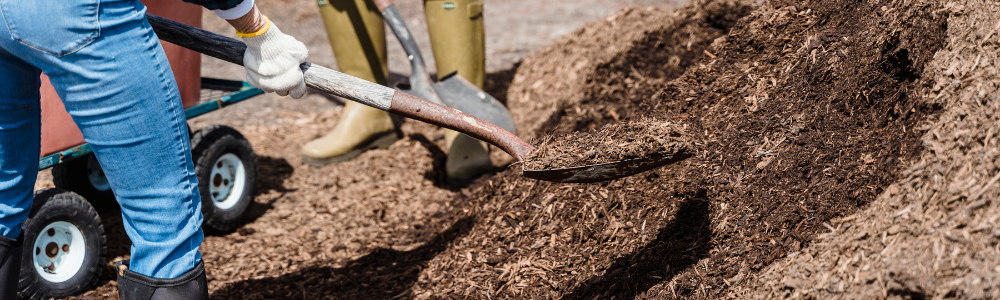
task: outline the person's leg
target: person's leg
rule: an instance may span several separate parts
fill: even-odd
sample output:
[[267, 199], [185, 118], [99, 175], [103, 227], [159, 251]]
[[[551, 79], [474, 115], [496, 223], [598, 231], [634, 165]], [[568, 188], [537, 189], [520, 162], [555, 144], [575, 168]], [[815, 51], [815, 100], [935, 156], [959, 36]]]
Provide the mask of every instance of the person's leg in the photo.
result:
[[[47, 74], [60, 97], [100, 162], [121, 206], [125, 230], [132, 241], [130, 271], [154, 278], [174, 278], [193, 270], [202, 259], [198, 249], [203, 239], [201, 203], [191, 157], [187, 126], [178, 90], [170, 67], [158, 40], [144, 16], [145, 6], [133, 0], [101, 1], [99, 7], [94, 0], [55, 1], [43, 17], [30, 4], [17, 1], [4, 2], [4, 15], [9, 26], [22, 39], [9, 50]], [[53, 34], [69, 34], [63, 41], [48, 39], [39, 28], [46, 28]], [[37, 147], [31, 153], [38, 155]]]
[[[387, 83], [387, 64], [385, 31], [381, 15], [370, 0], [320, 0], [319, 6], [340, 71], [347, 74], [384, 85]], [[315, 166], [319, 166], [349, 160], [367, 150], [375, 148], [387, 148], [399, 138], [389, 113], [351, 101], [347, 101], [340, 118], [332, 131], [325, 136], [310, 142], [303, 146], [302, 153], [303, 162]]]
[[456, 72], [470, 82], [482, 88], [485, 80], [485, 36], [483, 16], [483, 0], [424, 0], [424, 8], [437, 69], [438, 78]]
[[[13, 56], [2, 48], [4, 43], [0, 43], [0, 235], [9, 238], [17, 238], [21, 232], [21, 225], [27, 217], [32, 202], [34, 186], [38, 171], [38, 157], [40, 150], [40, 70]], [[5, 30], [0, 30], [0, 41], [6, 37]]]
[[13, 56], [4, 49], [4, 41], [10, 42], [9, 33], [4, 29], [0, 29], [0, 236], [0, 294], [0, 299], [16, 299], [17, 285], [21, 259], [21, 242], [19, 238], [21, 227], [29, 212], [33, 197], [33, 190], [38, 170], [38, 154], [40, 150], [40, 108], [39, 104], [40, 70]]
[[[424, 5], [432, 46], [439, 78], [454, 72], [481, 88], [483, 87], [485, 76], [485, 45], [482, 0], [425, 0]], [[454, 185], [465, 186], [480, 175], [493, 169], [487, 144], [460, 133], [445, 129], [445, 135], [448, 152], [445, 169], [449, 182]]]
[[370, 0], [327, 0], [318, 2], [319, 8], [339, 69], [343, 73], [383, 85], [387, 84], [388, 69], [387, 65], [386, 40], [385, 26], [380, 13]]

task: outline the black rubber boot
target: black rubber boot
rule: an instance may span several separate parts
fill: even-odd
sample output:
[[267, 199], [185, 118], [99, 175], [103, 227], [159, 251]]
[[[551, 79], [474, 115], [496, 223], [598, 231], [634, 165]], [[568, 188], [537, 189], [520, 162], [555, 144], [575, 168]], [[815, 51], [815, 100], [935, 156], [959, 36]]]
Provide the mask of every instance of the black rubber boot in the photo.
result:
[[199, 262], [193, 269], [173, 279], [159, 279], [146, 276], [128, 270], [129, 260], [117, 261], [119, 296], [121, 300], [208, 300], [207, 281], [203, 263]]
[[20, 267], [21, 263], [22, 246], [20, 239], [12, 239], [0, 236], [0, 265], [0, 293], [0, 299], [16, 299]]

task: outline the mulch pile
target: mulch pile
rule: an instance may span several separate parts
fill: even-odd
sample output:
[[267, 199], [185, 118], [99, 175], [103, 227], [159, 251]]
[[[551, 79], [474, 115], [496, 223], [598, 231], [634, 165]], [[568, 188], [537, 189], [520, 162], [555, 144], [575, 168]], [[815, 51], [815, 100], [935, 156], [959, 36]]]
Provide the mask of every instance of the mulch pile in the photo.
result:
[[[695, 1], [677, 12], [662, 30], [652, 32], [588, 74], [587, 98], [561, 107], [542, 127], [545, 134], [597, 129], [609, 123], [639, 120], [643, 117], [684, 121], [696, 157], [666, 168], [612, 182], [582, 185], [526, 181], [513, 170], [482, 181], [465, 200], [463, 215], [476, 220], [469, 232], [431, 262], [416, 284], [415, 293], [447, 297], [523, 298], [529, 295], [554, 298], [717, 297], [734, 295], [730, 289], [780, 258], [806, 247], [817, 233], [828, 231], [826, 221], [858, 211], [899, 178], [904, 167], [922, 153], [920, 122], [939, 108], [921, 100], [920, 88], [934, 83], [921, 77], [925, 65], [944, 44], [947, 11], [933, 1], [869, 3], [834, 1], [770, 1], [750, 12], [751, 4], [731, 1]], [[524, 89], [521, 85], [558, 86], [562, 78], [520, 83], [516, 76], [510, 90]]]
[[[667, 28], [686, 29], [703, 23], [691, 21], [700, 10], [693, 9], [679, 10], [660, 7], [627, 8], [601, 21], [592, 22], [542, 48], [522, 61], [506, 92], [506, 101], [518, 127], [518, 135], [525, 140], [540, 137], [550, 132], [566, 108], [578, 107], [579, 103], [588, 98], [586, 86], [589, 78], [598, 66], [606, 63], [621, 53], [631, 48], [633, 43], [646, 37], [647, 33]], [[688, 41], [697, 45], [719, 36], [692, 35]]]
[[[693, 0], [680, 9], [632, 8], [584, 27], [523, 61], [512, 80], [487, 85], [504, 91], [522, 137], [544, 142], [540, 160], [530, 162], [529, 168], [597, 162], [683, 149], [694, 156], [669, 166], [619, 180], [590, 184], [556, 184], [523, 178], [516, 169], [481, 178], [468, 189], [443, 184], [443, 138], [436, 128], [411, 121], [403, 126], [407, 136], [388, 150], [373, 150], [348, 163], [320, 168], [303, 167], [296, 155], [301, 144], [329, 130], [340, 112], [278, 113], [272, 122], [236, 124], [256, 148], [262, 175], [249, 223], [236, 232], [207, 238], [203, 247], [213, 299], [348, 299], [508, 299], [541, 298], [587, 299], [752, 297], [757, 298], [996, 298], [1000, 203], [991, 200], [1000, 194], [1000, 139], [1000, 70], [995, 66], [1000, 52], [1000, 5], [980, 0], [960, 4], [935, 0], [771, 0], [763, 2], [734, 0]], [[85, 296], [112, 296], [114, 291], [110, 265], [101, 287]], [[110, 245], [124, 236], [113, 222], [106, 222]], [[127, 256], [127, 248], [116, 247], [111, 256]]]
[[889, 186], [870, 207], [857, 214], [830, 221], [831, 228], [816, 237], [813, 245], [773, 264], [738, 290], [743, 297], [763, 299], [788, 298], [849, 299], [895, 298], [900, 299], [1000, 299], [1000, 266], [1000, 219], [1000, 154], [996, 147], [1000, 141], [1000, 52], [1000, 2], [974, 0], [948, 3], [934, 11], [941, 16], [948, 16], [947, 44], [924, 69], [922, 77], [930, 79], [920, 90], [920, 99], [941, 107], [941, 112], [916, 128], [923, 133], [922, 142], [926, 149], [903, 173], [899, 181]]

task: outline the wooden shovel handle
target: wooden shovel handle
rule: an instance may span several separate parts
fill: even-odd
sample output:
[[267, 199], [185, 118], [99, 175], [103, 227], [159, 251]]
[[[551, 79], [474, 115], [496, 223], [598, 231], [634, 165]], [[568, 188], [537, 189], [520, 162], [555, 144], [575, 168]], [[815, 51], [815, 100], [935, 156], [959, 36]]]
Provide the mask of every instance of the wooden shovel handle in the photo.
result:
[[243, 66], [244, 53], [247, 47], [245, 43], [198, 28], [146, 13], [146, 18], [153, 28], [158, 38], [188, 49], [225, 61]]
[[[523, 160], [534, 148], [509, 132], [493, 124], [463, 112], [438, 104], [365, 80], [317, 65], [306, 62], [300, 66], [307, 86], [322, 91], [405, 117], [414, 119], [458, 131], [498, 147], [519, 160]], [[160, 39], [164, 40], [195, 51], [236, 64], [243, 65], [243, 57], [247, 46], [242, 42], [207, 31], [152, 15], [146, 14], [147, 19]]]

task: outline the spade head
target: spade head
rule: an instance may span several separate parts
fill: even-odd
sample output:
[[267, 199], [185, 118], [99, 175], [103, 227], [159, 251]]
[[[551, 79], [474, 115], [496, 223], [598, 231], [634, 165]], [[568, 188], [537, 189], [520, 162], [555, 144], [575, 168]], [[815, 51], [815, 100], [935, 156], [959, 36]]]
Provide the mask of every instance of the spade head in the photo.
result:
[[534, 179], [546, 181], [569, 183], [585, 183], [605, 181], [626, 177], [683, 160], [692, 156], [686, 153], [677, 153], [668, 155], [658, 155], [607, 163], [596, 164], [566, 168], [533, 170], [523, 169], [523, 176]]
[[434, 89], [438, 94], [446, 105], [480, 118], [496, 125], [512, 133], [516, 133], [516, 126], [509, 110], [500, 102], [492, 96], [487, 93], [455, 72], [445, 76], [433, 84]]
[[403, 83], [397, 83], [393, 88], [406, 93], [427, 100], [434, 103], [447, 106], [447, 104], [443, 102], [441, 98], [435, 90], [429, 80], [421, 80], [411, 77], [409, 82]]

